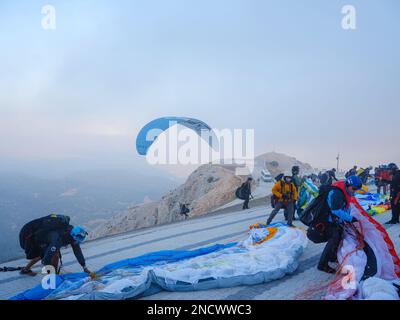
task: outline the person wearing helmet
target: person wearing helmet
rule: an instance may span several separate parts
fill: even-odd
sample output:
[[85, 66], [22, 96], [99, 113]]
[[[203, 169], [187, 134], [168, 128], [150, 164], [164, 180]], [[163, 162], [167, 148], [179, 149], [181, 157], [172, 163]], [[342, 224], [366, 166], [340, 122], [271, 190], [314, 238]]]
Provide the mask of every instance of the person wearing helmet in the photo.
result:
[[385, 224], [397, 224], [399, 223], [400, 211], [400, 171], [396, 164], [392, 163], [388, 165], [388, 167], [391, 172], [390, 191], [390, 199], [392, 211], [392, 219]]
[[267, 225], [269, 225], [280, 210], [281, 209], [285, 209], [289, 227], [294, 225], [291, 223], [293, 222], [295, 210], [295, 203], [298, 199], [298, 194], [297, 189], [293, 181], [292, 176], [286, 174], [281, 180], [276, 183], [272, 189], [272, 193], [276, 200], [275, 207], [271, 213], [267, 221]]
[[344, 181], [336, 181], [327, 191], [327, 197], [326, 199], [329, 210], [329, 214], [327, 232], [329, 239], [321, 255], [318, 265], [318, 270], [330, 273], [334, 273], [337, 271], [329, 266], [329, 262], [337, 262], [337, 251], [343, 235], [343, 225], [346, 223], [351, 223], [355, 221], [351, 214], [350, 201], [356, 191], [362, 188], [362, 180], [357, 176], [350, 176]]
[[283, 179], [284, 175], [284, 173], [282, 173], [278, 174], [274, 179], [275, 179], [275, 182], [277, 182]]
[[387, 165], [388, 169], [393, 171], [398, 170], [398, 166], [394, 163], [391, 163]]
[[23, 227], [20, 233], [20, 239], [21, 247], [25, 250], [27, 258], [32, 260], [21, 270], [21, 274], [25, 274], [33, 276], [36, 275], [31, 269], [35, 264], [41, 260], [43, 265], [52, 265], [57, 273], [59, 273], [59, 262], [61, 258], [60, 248], [69, 246], [70, 244], [75, 256], [85, 272], [92, 276], [94, 274], [86, 267], [86, 263], [80, 245], [85, 239], [88, 234], [86, 230], [79, 226], [75, 226], [69, 225], [70, 217], [62, 215], [50, 215], [30, 222]]
[[293, 166], [291, 171], [292, 173], [292, 178], [293, 182], [295, 185], [298, 191], [301, 185], [301, 179], [299, 175], [300, 173], [300, 167], [296, 165], [294, 166]]

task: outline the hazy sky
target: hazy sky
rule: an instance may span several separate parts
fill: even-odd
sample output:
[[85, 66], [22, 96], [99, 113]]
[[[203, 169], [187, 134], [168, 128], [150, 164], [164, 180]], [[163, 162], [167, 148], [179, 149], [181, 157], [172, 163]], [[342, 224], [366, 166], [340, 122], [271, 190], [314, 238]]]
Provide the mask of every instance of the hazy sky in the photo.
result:
[[[374, 164], [392, 161], [400, 162], [399, 135], [400, 103], [400, 2], [396, 0], [353, 0], [341, 1], [307, 0], [297, 1], [238, 0], [78, 1], [21, 1], [1, 0], [0, 5], [0, 161], [9, 165], [54, 160], [54, 165], [73, 163], [77, 168], [134, 166], [143, 161], [135, 152], [134, 145], [137, 132], [148, 121], [161, 116], [172, 115], [199, 118], [215, 128], [255, 128], [257, 154], [274, 150], [292, 155], [315, 166], [334, 166], [337, 152], [341, 152], [344, 166]], [[347, 4], [354, 5], [357, 11], [357, 29], [352, 31], [341, 29], [342, 7]], [[47, 2], [56, 8], [56, 30], [43, 30], [41, 8]]]

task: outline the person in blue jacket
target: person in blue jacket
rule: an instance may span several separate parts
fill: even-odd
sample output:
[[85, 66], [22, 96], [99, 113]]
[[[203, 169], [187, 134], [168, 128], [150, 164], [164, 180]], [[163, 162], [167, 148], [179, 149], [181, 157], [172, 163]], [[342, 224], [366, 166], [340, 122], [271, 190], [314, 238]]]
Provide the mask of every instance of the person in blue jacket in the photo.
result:
[[330, 273], [334, 273], [337, 271], [329, 266], [329, 262], [337, 262], [337, 252], [343, 233], [343, 224], [356, 222], [351, 213], [350, 201], [356, 190], [362, 189], [362, 182], [360, 178], [356, 176], [350, 176], [344, 181], [335, 182], [332, 186], [327, 195], [327, 205], [330, 212], [328, 220], [329, 221], [327, 233], [328, 233], [329, 239], [322, 253], [318, 266], [319, 270]]
[[21, 270], [21, 274], [33, 276], [37, 274], [30, 269], [41, 260], [43, 265], [52, 265], [59, 274], [59, 262], [61, 258], [60, 248], [71, 245], [74, 255], [85, 272], [92, 276], [93, 273], [86, 267], [86, 263], [80, 245], [85, 239], [88, 234], [84, 228], [77, 226], [73, 226], [69, 224], [70, 220], [68, 216], [54, 214], [31, 221], [23, 227], [20, 233], [20, 238], [21, 246], [25, 251], [29, 263]]

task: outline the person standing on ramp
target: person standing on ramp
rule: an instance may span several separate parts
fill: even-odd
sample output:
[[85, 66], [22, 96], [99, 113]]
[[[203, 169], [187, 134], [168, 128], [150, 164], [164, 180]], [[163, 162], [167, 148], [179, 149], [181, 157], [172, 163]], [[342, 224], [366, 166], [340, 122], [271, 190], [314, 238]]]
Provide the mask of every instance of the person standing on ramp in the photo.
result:
[[288, 223], [289, 226], [293, 226], [292, 222], [293, 222], [295, 210], [295, 204], [298, 199], [298, 194], [296, 186], [293, 182], [293, 178], [289, 175], [285, 175], [281, 180], [276, 183], [272, 189], [272, 192], [276, 200], [275, 207], [271, 213], [267, 221], [267, 225], [271, 224], [272, 221], [281, 209], [285, 209], [286, 211]]

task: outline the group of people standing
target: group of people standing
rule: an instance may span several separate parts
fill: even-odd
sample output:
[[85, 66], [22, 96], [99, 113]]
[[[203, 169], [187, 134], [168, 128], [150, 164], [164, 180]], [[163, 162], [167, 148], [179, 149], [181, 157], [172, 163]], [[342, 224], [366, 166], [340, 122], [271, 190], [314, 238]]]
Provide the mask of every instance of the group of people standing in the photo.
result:
[[[267, 225], [271, 224], [273, 220], [282, 208], [289, 227], [293, 227], [293, 221], [295, 220], [296, 204], [299, 198], [300, 188], [305, 178], [311, 179], [319, 188], [319, 197], [323, 198], [324, 204], [322, 209], [326, 212], [327, 219], [325, 232], [327, 239], [327, 243], [318, 264], [318, 269], [325, 272], [332, 273], [337, 271], [328, 264], [337, 262], [337, 251], [343, 236], [343, 228], [345, 224], [356, 222], [351, 213], [350, 201], [351, 197], [367, 183], [369, 178], [373, 177], [371, 173], [372, 167], [358, 169], [356, 165], [347, 172], [345, 180], [339, 180], [336, 176], [336, 169], [332, 169], [318, 175], [313, 174], [309, 176], [301, 177], [299, 166], [293, 166], [290, 174], [280, 174], [275, 178], [276, 182], [272, 189], [272, 197], [271, 202], [273, 209], [267, 220]], [[392, 211], [392, 218], [386, 224], [395, 224], [399, 223], [400, 208], [400, 170], [393, 162], [385, 167], [387, 175], [384, 175], [376, 169], [374, 175], [380, 177], [378, 187], [384, 183], [390, 187], [390, 199]], [[249, 195], [251, 194], [251, 177], [244, 184]], [[243, 209], [248, 208], [249, 196], [244, 204]]]
[[273, 209], [266, 223], [270, 224], [281, 209], [284, 209], [284, 215], [288, 225], [293, 227], [293, 221], [296, 220], [295, 214], [297, 209], [297, 202], [299, 198], [300, 189], [304, 180], [309, 178], [310, 180], [319, 185], [321, 191], [334, 183], [334, 182], [339, 180], [336, 177], [336, 169], [332, 169], [322, 173], [322, 172], [318, 175], [312, 174], [308, 176], [300, 177], [300, 167], [296, 165], [291, 168], [291, 174], [281, 174], [276, 177], [276, 183], [272, 189], [272, 203]]
[[391, 178], [392, 172], [391, 172], [393, 168], [389, 165], [381, 165], [377, 167], [376, 166], [374, 176], [375, 184], [377, 188], [377, 192], [380, 194], [382, 193], [386, 196], [390, 187]]
[[392, 212], [392, 216], [391, 220], [386, 223], [389, 224], [395, 224], [399, 223], [400, 209], [400, 171], [398, 167], [395, 163], [391, 163], [387, 165], [382, 165], [375, 167], [373, 175], [371, 174], [372, 166], [365, 169], [355, 166], [350, 170], [346, 173], [346, 177], [354, 175], [360, 177], [364, 185], [367, 184], [368, 178], [373, 178], [377, 189], [377, 193], [379, 194], [383, 193], [385, 196], [389, 193]]

